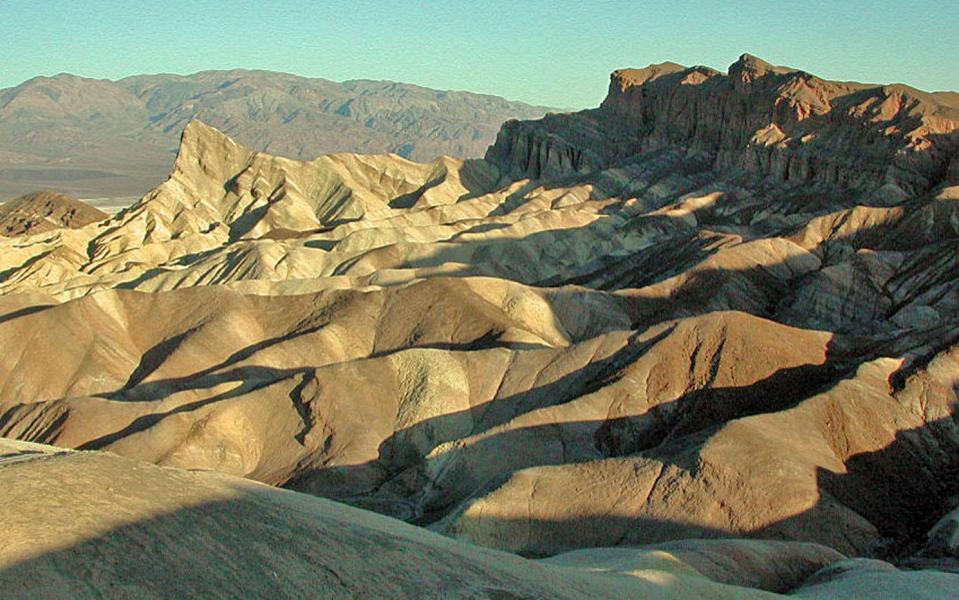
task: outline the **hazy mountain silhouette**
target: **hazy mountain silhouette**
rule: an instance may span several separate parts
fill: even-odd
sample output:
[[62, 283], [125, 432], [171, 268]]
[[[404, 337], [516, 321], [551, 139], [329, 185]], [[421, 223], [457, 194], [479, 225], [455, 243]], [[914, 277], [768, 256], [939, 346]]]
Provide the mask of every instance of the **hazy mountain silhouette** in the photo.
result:
[[255, 149], [306, 160], [331, 152], [394, 153], [416, 160], [430, 160], [441, 154], [463, 157], [481, 157], [505, 119], [541, 117], [547, 109], [493, 96], [459, 91], [440, 91], [398, 82], [361, 80], [338, 82], [267, 71], [204, 71], [191, 75], [141, 75], [115, 81], [90, 79], [67, 74], [32, 79], [17, 86], [0, 90], [0, 202], [37, 189], [55, 189], [85, 198], [111, 196], [139, 196], [162, 181], [171, 166], [179, 134], [187, 122], [198, 117]]

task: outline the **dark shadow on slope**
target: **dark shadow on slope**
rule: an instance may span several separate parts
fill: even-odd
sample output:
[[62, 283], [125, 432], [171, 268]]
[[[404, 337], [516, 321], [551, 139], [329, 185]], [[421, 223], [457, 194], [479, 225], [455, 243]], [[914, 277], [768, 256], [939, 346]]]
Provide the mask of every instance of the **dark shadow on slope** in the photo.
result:
[[[954, 440], [959, 421], [955, 416], [932, 422], [927, 426], [897, 432], [894, 440], [885, 448], [852, 456], [846, 462], [846, 474], [819, 468], [816, 475], [820, 498], [816, 505], [797, 515], [752, 528], [715, 528], [691, 519], [685, 522], [658, 519], [646, 513], [628, 515], [603, 512], [566, 518], [544, 519], [534, 514], [512, 520], [485, 513], [478, 517], [461, 516], [464, 528], [483, 532], [525, 556], [541, 557], [579, 548], [651, 544], [681, 539], [738, 537], [838, 544], [852, 525], [844, 520], [857, 514], [877, 528], [880, 538], [861, 540], [858, 547], [839, 548], [844, 551], [908, 564], [908, 560], [925, 542], [925, 534], [952, 506], [949, 501], [959, 490], [959, 481], [952, 477], [959, 469], [959, 444]], [[676, 465], [695, 476], [694, 455], [687, 452]], [[688, 438], [687, 444], [709, 436], [709, 432]], [[660, 451], [654, 456], [658, 461], [666, 458]], [[849, 513], [837, 512], [836, 503]], [[609, 493], [615, 495], [620, 491], [610, 487]], [[646, 455], [634, 455], [638, 463]], [[742, 515], [744, 522], [749, 522], [749, 515]]]
[[0, 315], [0, 324], [10, 321], [45, 310], [56, 305], [50, 305], [42, 304], [40, 305], [35, 305], [22, 308]]
[[442, 184], [445, 180], [447, 174], [445, 171], [438, 175], [413, 191], [400, 195], [388, 201], [387, 205], [391, 208], [398, 209], [411, 209], [422, 196], [430, 190]]
[[[175, 387], [184, 383], [166, 381], [154, 382], [154, 387], [163, 391], [158, 396], [162, 398], [177, 391], [188, 390], [201, 390], [232, 383], [236, 384], [233, 389], [199, 400], [182, 404], [164, 412], [147, 414], [134, 419], [130, 424], [117, 431], [103, 435], [77, 447], [81, 450], [98, 450], [127, 437], [155, 426], [164, 419], [178, 414], [190, 412], [204, 407], [248, 394], [294, 376], [309, 374], [312, 369], [274, 369], [263, 367], [241, 367], [215, 375], [189, 379], [189, 384], [185, 387]], [[298, 400], [291, 395], [295, 407], [299, 410]], [[49, 443], [56, 440], [48, 438], [44, 442]], [[2, 415], [0, 415], [0, 427], [2, 427]]]
[[42, 264], [43, 260], [53, 254], [57, 250], [50, 250], [29, 258], [22, 264], [0, 271], [0, 282], [6, 282], [14, 275], [18, 272], [29, 268], [38, 264]]
[[154, 371], [186, 340], [195, 332], [195, 328], [180, 333], [163, 341], [144, 352], [136, 369], [133, 371], [122, 389], [126, 389], [134, 387], [138, 385], [148, 376]]
[[[604, 420], [554, 423], [500, 430], [511, 420], [541, 409], [560, 406], [612, 385], [629, 375], [629, 366], [639, 358], [655, 350], [656, 344], [671, 334], [671, 328], [642, 343], [630, 343], [606, 359], [592, 363], [550, 383], [470, 409], [427, 419], [398, 431], [380, 444], [378, 460], [353, 467], [323, 467], [303, 470], [284, 486], [358, 503], [362, 506], [376, 506], [376, 494], [397, 500], [401, 513], [421, 524], [441, 519], [451, 508], [473, 494], [498, 483], [520, 469], [628, 456], [709, 432], [734, 419], [789, 409], [808, 397], [831, 389], [873, 355], [850, 355], [846, 349], [833, 347], [822, 364], [808, 364], [779, 370], [750, 385], [738, 387], [703, 387], [657, 405], [645, 406], [637, 402], [634, 416], [608, 417]], [[472, 423], [471, 434], [452, 439], [473, 438], [468, 446], [448, 449], [452, 458], [444, 459], [445, 469], [454, 474], [451, 482], [440, 482], [430, 497], [422, 496], [427, 484], [425, 455], [435, 447], [449, 440], [437, 432], [455, 431], [462, 422]], [[371, 469], [383, 474], [381, 484], [372, 493], [366, 488], [368, 477], [356, 477], [357, 487], [351, 487], [351, 470], [367, 474]], [[457, 481], [456, 468], [466, 469], [464, 477]]]
[[950, 501], [959, 491], [959, 480], [954, 475], [959, 472], [959, 415], [954, 412], [953, 417], [932, 421], [924, 427], [896, 432], [895, 442], [878, 451], [858, 454], [846, 461], [847, 473], [836, 473], [820, 469], [817, 474], [819, 488], [872, 523], [887, 541], [876, 550], [880, 556], [893, 559], [915, 554], [926, 541], [925, 535], [944, 514], [953, 508]]

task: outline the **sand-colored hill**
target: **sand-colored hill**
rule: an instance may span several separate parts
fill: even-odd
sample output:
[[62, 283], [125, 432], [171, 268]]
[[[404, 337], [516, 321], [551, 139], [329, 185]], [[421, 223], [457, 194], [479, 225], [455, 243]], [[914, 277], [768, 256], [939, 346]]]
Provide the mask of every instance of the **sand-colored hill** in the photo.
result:
[[[169, 467], [217, 471], [370, 509], [481, 546], [618, 573], [644, 571], [632, 548], [652, 544], [715, 581], [818, 597], [891, 587], [948, 597], [949, 575], [894, 568], [959, 569], [951, 549], [959, 460], [959, 291], [955, 245], [959, 235], [959, 149], [954, 96], [886, 86], [830, 82], [745, 55], [725, 72], [669, 64], [614, 72], [609, 97], [597, 110], [506, 124], [484, 160], [437, 159], [423, 164], [395, 155], [331, 154], [304, 162], [256, 152], [197, 120], [185, 127], [171, 177], [132, 206], [105, 221], [0, 241], [0, 436], [114, 454]], [[853, 560], [765, 579], [776, 552], [808, 542]], [[744, 557], [734, 578], [716, 557], [730, 551]]]
[[71, 452], [51, 447], [0, 439], [0, 481], [6, 493], [0, 512], [4, 525], [4, 543], [0, 548], [0, 584], [7, 598], [90, 598], [111, 597], [166, 598], [174, 596], [242, 597], [609, 598], [777, 598], [775, 591], [796, 590], [797, 597], [862, 589], [862, 579], [891, 593], [905, 593], [918, 582], [927, 598], [948, 592], [959, 577], [934, 571], [902, 572], [885, 563], [859, 565], [820, 545], [749, 541], [691, 542], [642, 548], [578, 552], [540, 562], [452, 540], [389, 518], [321, 499], [215, 473], [160, 468], [108, 454]]

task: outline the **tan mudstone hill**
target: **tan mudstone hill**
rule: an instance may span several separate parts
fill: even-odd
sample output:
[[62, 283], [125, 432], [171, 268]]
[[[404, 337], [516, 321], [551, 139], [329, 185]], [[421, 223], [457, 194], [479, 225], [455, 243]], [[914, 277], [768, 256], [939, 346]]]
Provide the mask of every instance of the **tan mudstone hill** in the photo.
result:
[[197, 121], [186, 127], [170, 178], [121, 214], [84, 227], [0, 240], [0, 435], [85, 450], [105, 450], [162, 466], [222, 472], [371, 509], [464, 541], [538, 558], [602, 546], [608, 570], [629, 570], [631, 546], [654, 544], [718, 544], [731, 537], [820, 544], [857, 560], [837, 566], [796, 592], [815, 596], [918, 578], [881, 562], [955, 569], [948, 517], [957, 496], [959, 341], [959, 152], [955, 94], [827, 81], [746, 55], [725, 73], [670, 64], [615, 72], [608, 99], [597, 110], [506, 124], [484, 160], [439, 159], [419, 164], [395, 155], [333, 154], [301, 162], [260, 153]]
[[0, 204], [0, 235], [7, 236], [27, 235], [46, 232], [61, 228], [78, 228], [108, 218], [107, 214], [94, 207], [72, 197], [52, 192], [35, 192]]
[[[315, 497], [282, 490], [217, 473], [161, 468], [105, 453], [79, 453], [46, 446], [0, 439], [0, 484], [6, 493], [0, 511], [4, 526], [4, 542], [0, 547], [0, 588], [6, 598], [198, 597], [457, 598], [754, 598], [817, 597], [881, 589], [890, 593], [908, 593], [917, 586], [926, 597], [940, 597], [955, 587], [959, 577], [935, 571], [903, 572], [877, 560], [864, 566], [824, 547], [812, 544], [732, 540], [673, 543], [655, 547], [578, 551], [541, 562], [452, 540], [390, 518]], [[792, 590], [790, 597], [773, 593]]]

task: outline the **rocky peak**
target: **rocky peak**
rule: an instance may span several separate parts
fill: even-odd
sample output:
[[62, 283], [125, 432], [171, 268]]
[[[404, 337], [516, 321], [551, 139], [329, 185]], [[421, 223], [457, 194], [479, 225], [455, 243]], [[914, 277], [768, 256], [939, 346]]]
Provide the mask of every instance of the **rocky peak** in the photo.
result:
[[621, 69], [614, 71], [611, 75], [611, 86], [617, 87], [620, 91], [624, 91], [631, 87], [644, 84], [648, 82], [653, 81], [665, 75], [685, 71], [687, 67], [671, 62], [662, 62], [664, 63], [654, 64], [642, 69]]
[[252, 150], [238, 143], [221, 131], [204, 123], [200, 120], [194, 119], [187, 124], [182, 133], [174, 170], [187, 171], [196, 166], [210, 166], [212, 160], [231, 161], [247, 159], [253, 154]]
[[748, 53], [744, 53], [728, 68], [728, 75], [735, 85], [739, 84], [743, 85], [748, 84], [769, 74], [785, 75], [798, 72], [796, 70], [786, 67], [776, 66]]
[[746, 173], [789, 185], [803, 183], [868, 194], [884, 189], [878, 196], [893, 198], [923, 193], [941, 185], [959, 145], [959, 119], [950, 94], [929, 94], [903, 86], [885, 86], [826, 81], [801, 70], [774, 65], [745, 53], [725, 73], [704, 67], [685, 68], [674, 63], [661, 63], [641, 69], [619, 69], [612, 74], [609, 92], [599, 109], [507, 124], [486, 157], [514, 177], [552, 178], [606, 168], [651, 151], [670, 148], [704, 157], [714, 170], [731, 174]]

